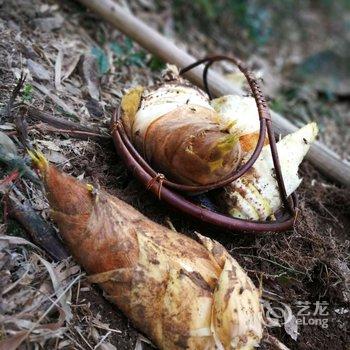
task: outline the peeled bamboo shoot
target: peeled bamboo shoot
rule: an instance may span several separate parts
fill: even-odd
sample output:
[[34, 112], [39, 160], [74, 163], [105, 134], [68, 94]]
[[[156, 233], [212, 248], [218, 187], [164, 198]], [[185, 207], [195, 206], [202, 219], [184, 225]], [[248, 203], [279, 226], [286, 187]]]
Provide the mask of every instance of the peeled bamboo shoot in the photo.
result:
[[208, 96], [201, 90], [175, 74], [172, 79], [155, 86], [146, 88], [138, 87], [130, 90], [124, 96], [121, 103], [123, 124], [127, 131], [131, 140], [147, 161], [160, 172], [164, 173], [169, 179], [175, 180], [183, 184], [198, 185], [204, 185], [216, 182], [225, 178], [237, 168], [241, 159], [241, 148], [236, 135], [221, 127], [220, 121], [217, 113], [210, 104]]
[[[211, 105], [218, 114], [219, 122], [228, 129], [231, 134], [237, 135], [243, 152], [247, 153], [255, 149], [259, 136], [260, 122], [256, 103], [253, 97], [244, 97], [237, 95], [227, 95], [215, 99], [211, 101]], [[266, 145], [268, 142], [267, 137], [265, 143]]]
[[[240, 178], [224, 188], [224, 198], [230, 215], [244, 219], [261, 220], [265, 220], [273, 215], [282, 205], [277, 182], [274, 176], [274, 169], [273, 162], [269, 145], [265, 145], [259, 157], [251, 169]], [[288, 135], [278, 142], [277, 145], [282, 174], [284, 180], [287, 196], [296, 190], [302, 181], [298, 175], [298, 168], [316, 137], [318, 132], [317, 123], [310, 123], [294, 133]]]

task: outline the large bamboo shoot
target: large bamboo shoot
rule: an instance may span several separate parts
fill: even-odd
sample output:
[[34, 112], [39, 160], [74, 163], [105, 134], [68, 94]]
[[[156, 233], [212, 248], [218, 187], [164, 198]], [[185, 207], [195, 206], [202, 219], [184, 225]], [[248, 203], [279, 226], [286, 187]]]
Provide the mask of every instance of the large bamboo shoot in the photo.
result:
[[102, 191], [97, 191], [90, 185], [82, 184], [71, 176], [61, 173], [47, 163], [41, 154], [32, 154], [33, 161], [42, 175], [51, 209], [51, 216], [57, 224], [62, 236], [76, 260], [83, 266], [90, 275], [90, 280], [100, 285], [109, 297], [133, 322], [142, 331], [161, 349], [191, 349], [195, 350], [208, 349], [252, 349], [259, 344], [262, 337], [262, 313], [259, 301], [259, 292], [234, 258], [219, 243], [200, 235], [201, 244], [151, 221], [123, 201]]

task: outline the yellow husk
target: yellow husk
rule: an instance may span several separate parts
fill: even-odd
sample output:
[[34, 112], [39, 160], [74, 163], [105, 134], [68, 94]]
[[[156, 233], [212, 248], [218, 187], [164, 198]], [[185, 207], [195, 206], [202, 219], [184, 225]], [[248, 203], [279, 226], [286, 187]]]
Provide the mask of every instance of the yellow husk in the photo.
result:
[[[124, 124], [127, 126], [130, 126], [131, 129], [134, 122], [134, 120], [135, 116], [140, 105], [142, 94], [144, 90], [145, 89], [141, 86], [137, 86], [137, 87], [131, 89], [124, 95], [123, 96], [121, 102], [121, 107], [123, 111], [124, 115], [124, 118], [127, 118], [128, 122]], [[133, 135], [128, 135], [131, 136]]]
[[41, 171], [45, 171], [43, 170], [48, 166], [48, 162], [43, 153], [38, 150], [27, 150], [27, 152], [35, 166]]

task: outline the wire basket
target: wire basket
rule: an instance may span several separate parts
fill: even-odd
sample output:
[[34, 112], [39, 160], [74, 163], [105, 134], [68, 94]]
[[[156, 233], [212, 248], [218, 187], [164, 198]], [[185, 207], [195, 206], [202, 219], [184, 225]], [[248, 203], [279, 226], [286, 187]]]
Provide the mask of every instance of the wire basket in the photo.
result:
[[[297, 211], [297, 198], [295, 192], [288, 199], [286, 192], [281, 170], [270, 113], [257, 80], [245, 65], [240, 61], [233, 57], [218, 55], [199, 60], [181, 70], [180, 75], [200, 65], [205, 64], [203, 72], [203, 84], [210, 99], [212, 98], [207, 79], [208, 71], [214, 62], [224, 60], [229, 61], [236, 65], [246, 78], [257, 105], [260, 123], [259, 138], [256, 146], [249, 160], [224, 179], [207, 185], [185, 185], [168, 180], [164, 175], [155, 171], [139, 153], [128, 138], [121, 119], [122, 110], [120, 106], [114, 112], [111, 125], [112, 135], [117, 152], [128, 169], [141, 183], [161, 200], [182, 212], [201, 221], [229, 231], [256, 233], [285, 231], [293, 227]], [[264, 145], [266, 134], [267, 134], [271, 151], [276, 177], [283, 207], [275, 221], [258, 221], [235, 218], [206, 208], [194, 202], [188, 194], [196, 194], [220, 188], [238, 179], [251, 168], [259, 156]]]

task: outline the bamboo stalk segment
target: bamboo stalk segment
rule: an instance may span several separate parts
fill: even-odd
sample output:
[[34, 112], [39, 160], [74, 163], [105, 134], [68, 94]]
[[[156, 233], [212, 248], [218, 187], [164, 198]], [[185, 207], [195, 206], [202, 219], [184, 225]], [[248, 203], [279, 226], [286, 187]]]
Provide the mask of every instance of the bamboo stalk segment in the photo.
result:
[[[181, 49], [168, 39], [128, 12], [112, 0], [78, 0], [83, 4], [109, 22], [119, 30], [137, 42], [143, 47], [153, 54], [165, 61], [176, 65], [181, 68], [193, 63], [197, 59], [185, 51]], [[320, 171], [331, 179], [344, 185], [350, 186], [350, 164], [343, 161], [338, 155], [323, 144], [319, 142], [315, 142], [311, 147], [307, 157]], [[208, 80], [211, 91], [214, 95], [219, 96], [229, 94], [238, 94], [242, 92], [240, 88], [227, 80], [218, 73], [211, 71], [208, 75]], [[296, 131], [297, 127], [278, 113], [272, 112], [273, 125], [276, 132], [283, 135]], [[200, 66], [186, 73], [186, 77], [196, 85], [203, 87], [202, 75], [204, 66]]]

